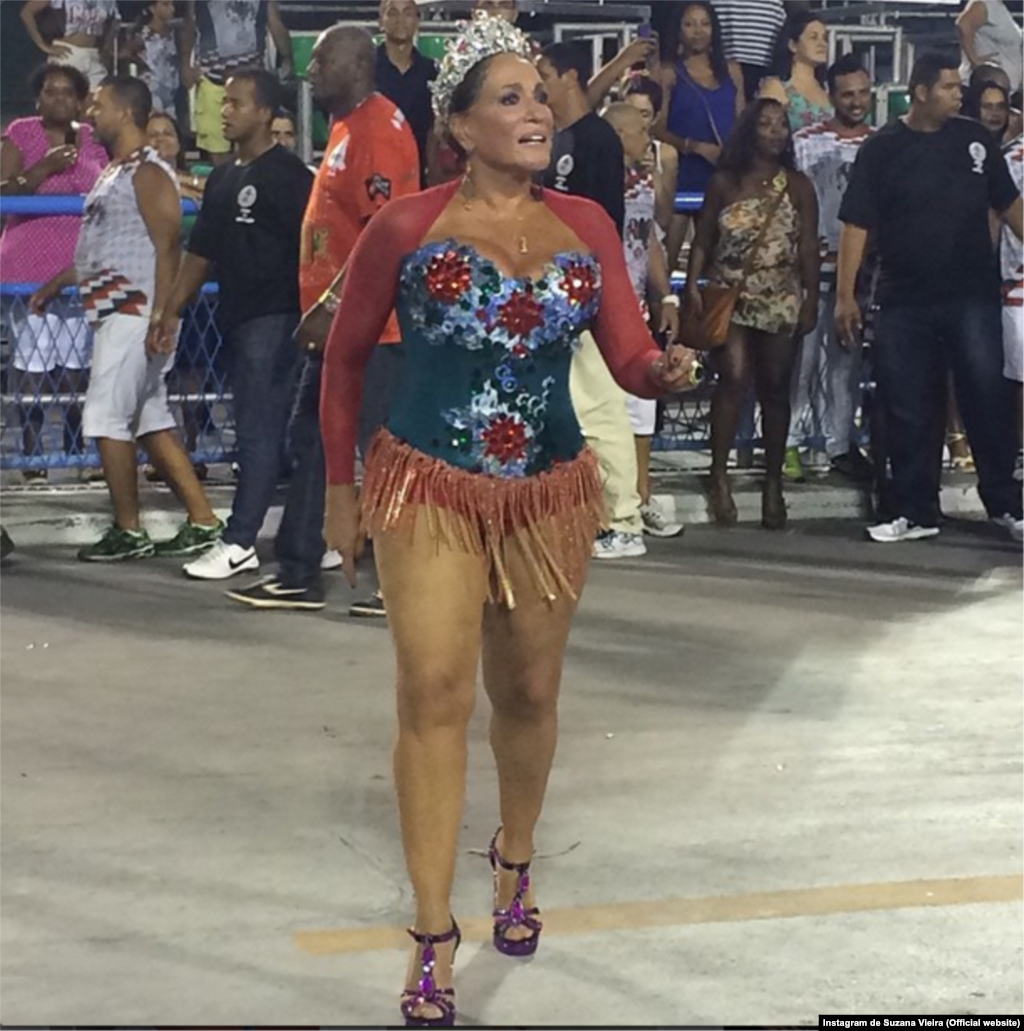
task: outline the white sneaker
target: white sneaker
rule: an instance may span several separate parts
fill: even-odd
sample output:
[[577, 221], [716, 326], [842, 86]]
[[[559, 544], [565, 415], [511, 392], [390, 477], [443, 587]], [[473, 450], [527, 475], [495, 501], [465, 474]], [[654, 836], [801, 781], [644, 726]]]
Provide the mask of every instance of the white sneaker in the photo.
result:
[[615, 531], [606, 531], [597, 538], [593, 547], [593, 557], [597, 559], [613, 559], [641, 557], [648, 553], [641, 534], [632, 534]]
[[685, 528], [682, 524], [669, 521], [665, 516], [659, 504], [653, 501], [640, 507], [643, 524], [643, 532], [654, 537], [669, 538], [678, 536], [684, 532]]
[[184, 573], [191, 578], [206, 580], [224, 580], [243, 572], [250, 572], [259, 569], [259, 561], [255, 548], [246, 548], [218, 540], [214, 546], [198, 558], [183, 567]]
[[866, 531], [872, 540], [879, 543], [896, 543], [936, 537], [940, 532], [938, 527], [926, 527], [911, 522], [902, 516], [891, 522], [869, 527]]
[[1018, 519], [1008, 513], [999, 517], [993, 518], [992, 522], [1006, 530], [1011, 540], [1018, 543], [1024, 542], [1024, 520]]
[[326, 550], [321, 561], [321, 570], [326, 571], [334, 570], [342, 567], [343, 563], [342, 555], [336, 550]]

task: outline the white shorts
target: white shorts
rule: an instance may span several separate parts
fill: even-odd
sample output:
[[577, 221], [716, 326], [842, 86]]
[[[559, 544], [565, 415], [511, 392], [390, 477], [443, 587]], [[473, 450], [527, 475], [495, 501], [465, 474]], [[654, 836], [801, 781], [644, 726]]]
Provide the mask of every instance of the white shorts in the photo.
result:
[[92, 347], [92, 332], [86, 319], [82, 315], [68, 317], [51, 311], [42, 316], [29, 314], [16, 321], [14, 326], [15, 336], [13, 363], [14, 369], [34, 373], [48, 372], [58, 367], [77, 370], [89, 367]]
[[634, 436], [651, 436], [655, 434], [657, 411], [657, 401], [650, 399], [645, 399], [626, 394], [626, 402], [631, 426]]
[[64, 56], [51, 58], [50, 63], [70, 65], [84, 74], [89, 82], [90, 90], [94, 91], [111, 74], [101, 60], [98, 47], [84, 47], [71, 44], [62, 39], [54, 40], [55, 45], [67, 48], [68, 53]]
[[145, 344], [149, 323], [148, 319], [136, 316], [115, 314], [104, 319], [95, 330], [92, 366], [83, 413], [82, 433], [85, 437], [109, 439], [130, 442], [149, 434], [175, 428], [176, 424], [168, 403], [165, 376], [173, 365], [174, 355], [149, 356]]
[[1004, 361], [1004, 377], [1017, 382], [1024, 382], [1024, 306], [1004, 306], [1002, 310]]

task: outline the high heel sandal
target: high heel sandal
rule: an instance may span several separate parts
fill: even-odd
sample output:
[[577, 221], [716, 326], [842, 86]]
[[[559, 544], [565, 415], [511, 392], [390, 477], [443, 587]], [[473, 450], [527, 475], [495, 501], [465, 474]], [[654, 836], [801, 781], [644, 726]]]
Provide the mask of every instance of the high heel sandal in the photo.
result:
[[[437, 988], [433, 973], [436, 962], [435, 946], [455, 941], [452, 959], [453, 963], [461, 941], [461, 931], [454, 919], [452, 929], [441, 935], [421, 934], [409, 927], [408, 933], [422, 949], [421, 970], [423, 975], [415, 989], [404, 989], [399, 1005], [407, 1027], [420, 1028], [454, 1027], [456, 1017], [455, 988]], [[440, 1014], [435, 1017], [418, 1016], [414, 1011], [426, 1006], [436, 1008]]]
[[[538, 907], [524, 908], [523, 900], [530, 887], [530, 861], [523, 863], [511, 863], [502, 857], [497, 848], [497, 840], [502, 828], [498, 827], [489, 847], [488, 856], [494, 876], [495, 900], [493, 934], [493, 947], [506, 956], [525, 957], [536, 953], [543, 924], [538, 918], [540, 911]], [[517, 889], [508, 908], [497, 907], [498, 887], [498, 867], [503, 870], [518, 873]], [[507, 934], [511, 929], [522, 927], [533, 932], [530, 937], [521, 939], [510, 939]]]
[[738, 521], [738, 514], [727, 475], [712, 473], [709, 478], [708, 501], [714, 523], [721, 527], [735, 527]]
[[769, 480], [764, 483], [762, 490], [762, 517], [761, 524], [763, 528], [776, 531], [785, 529], [788, 517], [787, 509], [784, 499], [781, 481]]

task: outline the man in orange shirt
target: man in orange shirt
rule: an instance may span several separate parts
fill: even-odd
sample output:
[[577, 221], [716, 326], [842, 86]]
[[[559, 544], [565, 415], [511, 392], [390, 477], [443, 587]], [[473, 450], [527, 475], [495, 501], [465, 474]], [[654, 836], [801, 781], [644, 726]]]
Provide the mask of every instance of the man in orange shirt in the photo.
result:
[[[419, 155], [414, 136], [399, 108], [376, 91], [374, 67], [376, 55], [371, 36], [360, 28], [338, 25], [322, 34], [315, 45], [308, 73], [316, 101], [332, 116], [332, 129], [323, 162], [318, 172], [303, 223], [300, 269], [301, 304], [305, 313], [297, 337], [305, 358], [288, 435], [295, 463], [287, 501], [276, 541], [279, 573], [248, 587], [226, 593], [234, 600], [256, 608], [315, 610], [324, 608], [321, 568], [325, 549], [322, 535], [325, 489], [323, 449], [319, 425], [319, 404], [323, 349], [338, 302], [344, 266], [362, 230], [377, 211], [391, 199], [419, 190]], [[384, 420], [400, 374], [402, 354], [397, 319], [392, 315], [366, 375], [365, 403], [360, 418], [360, 447], [363, 451]]]

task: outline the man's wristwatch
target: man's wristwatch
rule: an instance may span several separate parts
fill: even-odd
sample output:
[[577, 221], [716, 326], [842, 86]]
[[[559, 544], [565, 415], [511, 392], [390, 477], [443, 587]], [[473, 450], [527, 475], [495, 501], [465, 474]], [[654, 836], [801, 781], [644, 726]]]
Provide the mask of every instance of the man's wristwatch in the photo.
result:
[[22, 191], [26, 190], [29, 184], [27, 176], [22, 174], [15, 177], [13, 181], [17, 188]]
[[668, 294], [663, 297], [661, 301], [661, 305], [670, 305], [680, 309], [681, 303], [679, 296], [675, 294]]

